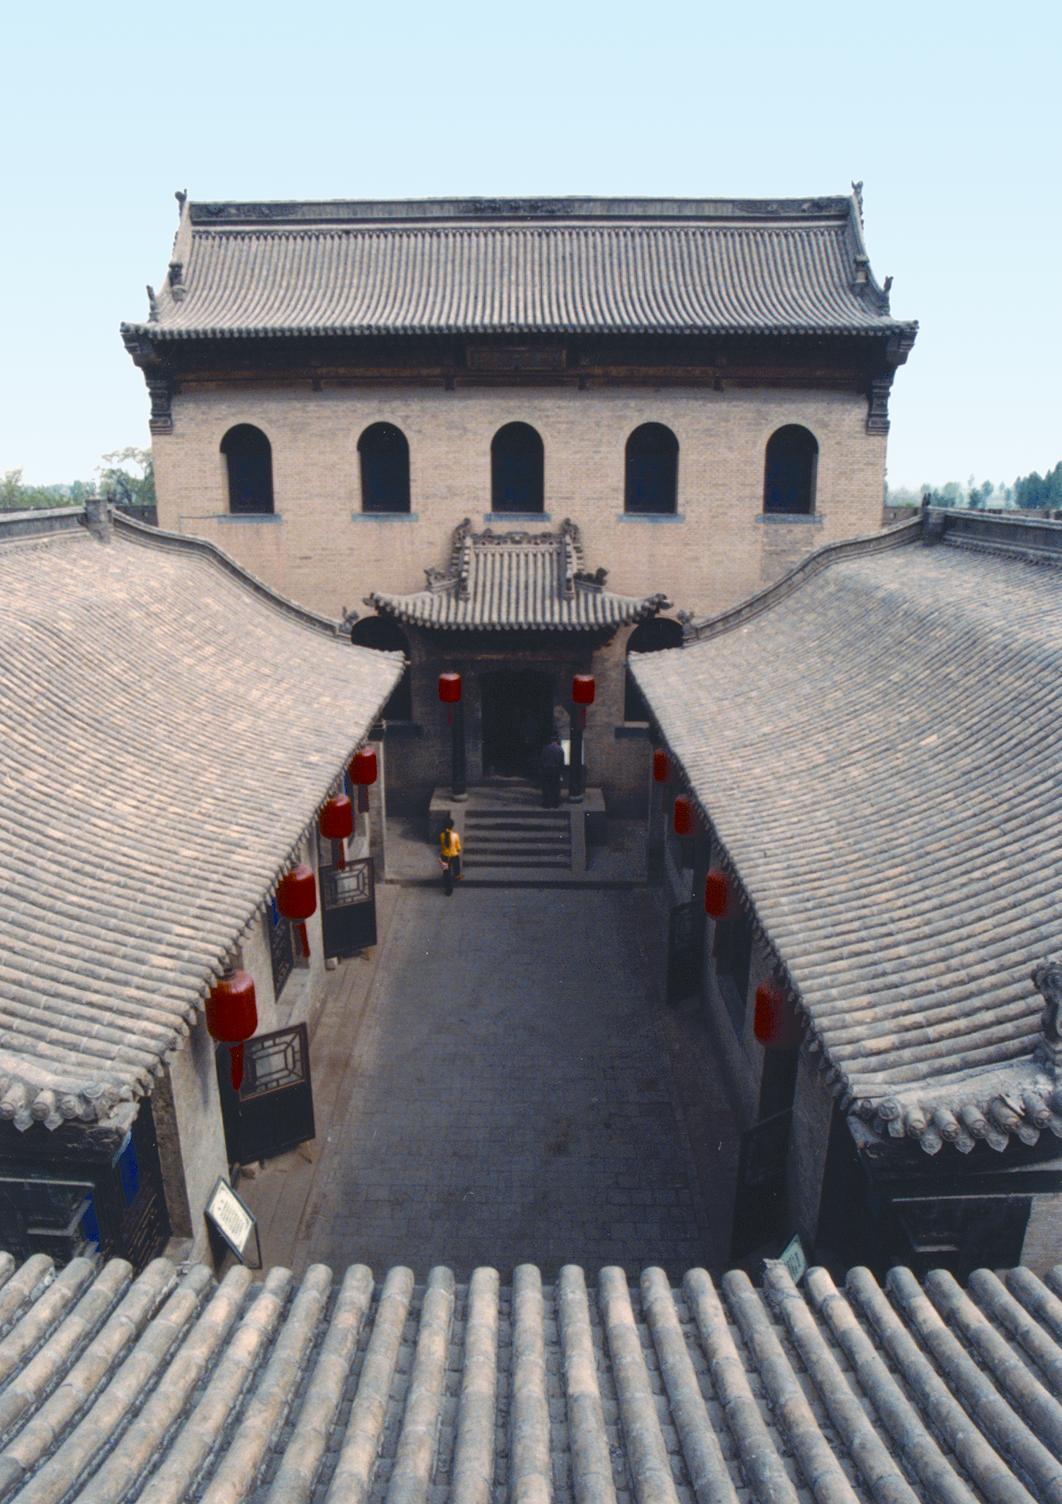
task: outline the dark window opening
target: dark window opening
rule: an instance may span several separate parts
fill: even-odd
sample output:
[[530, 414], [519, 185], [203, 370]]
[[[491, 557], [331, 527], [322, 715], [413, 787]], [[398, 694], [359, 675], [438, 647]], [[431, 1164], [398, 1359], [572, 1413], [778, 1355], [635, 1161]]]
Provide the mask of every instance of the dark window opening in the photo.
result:
[[629, 660], [631, 654], [654, 652], [681, 646], [683, 638], [681, 624], [669, 619], [654, 618], [637, 626], [628, 638], [627, 649], [628, 662], [625, 679], [624, 721], [647, 721], [651, 718], [649, 708], [630, 671]]
[[491, 448], [492, 512], [542, 512], [544, 508], [544, 452], [541, 438], [535, 429], [524, 423], [516, 422], [504, 426], [495, 434]]
[[362, 510], [368, 513], [408, 513], [410, 509], [409, 443], [400, 429], [388, 423], [377, 423], [366, 429], [357, 443], [360, 459]]
[[629, 514], [663, 515], [676, 513], [678, 442], [671, 429], [657, 423], [646, 423], [632, 432], [626, 446], [625, 489], [624, 511]]
[[[410, 651], [408, 640], [399, 626], [387, 616], [368, 616], [356, 622], [351, 631], [351, 640], [355, 645], [382, 651], [401, 652], [409, 661]], [[381, 712], [381, 719], [388, 721], [412, 721], [413, 715], [410, 672], [407, 661], [407, 666], [398, 684]]]
[[774, 432], [766, 447], [764, 493], [764, 513], [810, 514], [814, 511], [818, 448], [818, 443], [810, 431], [799, 425], [788, 425]]
[[713, 956], [720, 990], [735, 1030], [740, 1035], [744, 1026], [753, 942], [752, 925], [742, 912], [733, 917], [716, 922]]
[[227, 469], [229, 512], [236, 514], [260, 514], [274, 512], [271, 448], [268, 438], [262, 431], [252, 425], [242, 424], [230, 429], [221, 440], [221, 452], [225, 457]]

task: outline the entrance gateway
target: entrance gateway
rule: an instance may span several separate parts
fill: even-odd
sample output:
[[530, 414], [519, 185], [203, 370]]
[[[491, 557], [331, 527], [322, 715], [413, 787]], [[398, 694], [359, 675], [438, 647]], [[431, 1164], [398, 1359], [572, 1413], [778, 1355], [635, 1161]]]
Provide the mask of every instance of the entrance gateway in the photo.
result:
[[464, 737], [469, 785], [498, 777], [538, 778], [540, 753], [554, 732], [566, 736], [571, 682], [575, 674], [596, 674], [600, 685], [587, 732], [586, 764], [609, 784], [609, 799], [629, 794], [633, 814], [644, 801], [644, 747], [632, 740], [617, 742], [613, 730], [624, 721], [623, 672], [603, 663], [605, 651], [622, 662], [625, 640], [610, 648], [619, 631], [650, 620], [671, 604], [662, 593], [639, 598], [620, 595], [605, 587], [606, 571], [585, 568], [578, 526], [568, 519], [553, 531], [473, 532], [468, 518], [455, 529], [446, 568], [426, 568], [426, 588], [404, 595], [375, 592], [365, 599], [382, 620], [399, 626], [407, 637], [412, 668], [414, 737], [401, 726], [388, 739], [388, 791], [396, 809], [418, 814], [449, 779], [452, 730], [434, 695], [438, 674], [456, 672], [462, 676]]
[[554, 677], [547, 672], [517, 669], [487, 672], [480, 675], [483, 775], [488, 778], [494, 775], [536, 777], [541, 752], [554, 730]]

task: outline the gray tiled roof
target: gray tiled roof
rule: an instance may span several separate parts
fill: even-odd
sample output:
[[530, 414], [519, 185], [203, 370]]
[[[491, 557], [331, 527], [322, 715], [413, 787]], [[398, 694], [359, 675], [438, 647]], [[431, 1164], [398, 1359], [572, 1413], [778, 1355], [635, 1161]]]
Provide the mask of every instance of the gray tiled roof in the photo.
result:
[[62, 1504], [65, 1500], [286, 1504], [493, 1504], [628, 1504], [927, 1504], [1030, 1504], [1062, 1498], [1062, 1409], [1056, 1396], [1062, 1364], [1062, 1266], [1042, 1281], [1026, 1269], [974, 1273], [965, 1289], [949, 1274], [892, 1270], [883, 1282], [857, 1268], [838, 1287], [824, 1269], [810, 1270], [798, 1290], [780, 1264], [768, 1265], [762, 1289], [737, 1271], [716, 1280], [696, 1269], [673, 1289], [662, 1270], [650, 1268], [633, 1287], [616, 1267], [590, 1281], [572, 1265], [549, 1287], [533, 1265], [520, 1266], [509, 1288], [487, 1267], [458, 1287], [448, 1269], [435, 1268], [423, 1287], [401, 1266], [377, 1284], [367, 1266], [353, 1265], [339, 1281], [317, 1264], [299, 1281], [279, 1267], [255, 1285], [246, 1269], [231, 1270], [218, 1285], [202, 1265], [182, 1274], [161, 1258], [134, 1280], [127, 1264], [74, 1260], [57, 1276], [41, 1254], [17, 1268], [0, 1254], [0, 1498], [19, 1504]]
[[641, 599], [617, 595], [603, 587], [604, 570], [591, 577], [584, 569], [578, 526], [566, 519], [559, 531], [536, 533], [525, 531], [473, 533], [467, 518], [455, 530], [449, 567], [444, 571], [429, 568], [427, 589], [402, 595], [374, 592], [365, 603], [414, 626], [442, 629], [537, 630], [588, 631], [609, 630], [651, 617], [670, 604], [661, 592]]
[[281, 600], [212, 548], [117, 519], [109, 545], [77, 527], [42, 539], [0, 543], [0, 854], [4, 899], [0, 915], [0, 1116], [25, 1129], [33, 1120], [100, 1119], [148, 1090], [163, 1057], [180, 1043], [229, 952], [262, 905], [354, 747], [362, 740], [401, 672], [393, 656], [350, 647], [331, 624]]
[[125, 332], [159, 341], [247, 336], [574, 332], [687, 334], [714, 333], [913, 334], [916, 325], [892, 320], [887, 296], [870, 275], [858, 213], [849, 199], [805, 202], [683, 203], [515, 201], [508, 211], [486, 212], [473, 201], [416, 205], [358, 204], [191, 205], [174, 249], [179, 272], [168, 275], [149, 322], [123, 325]]
[[1029, 978], [1034, 967], [1062, 949], [1062, 766], [1057, 733], [1062, 714], [1062, 527], [1044, 522], [1035, 536], [1057, 533], [1055, 562], [949, 546], [901, 546], [918, 532], [834, 549], [827, 568], [811, 569], [700, 630], [703, 641], [633, 660], [632, 670], [807, 1014], [811, 1040], [838, 1095], [877, 1131], [915, 1137], [932, 1153], [949, 1140], [965, 1151], [980, 1137], [1001, 1149], [1012, 1132], [1030, 1144], [1046, 1126], [1062, 1136], [1062, 1090], [1037, 1051], [1043, 1001]]

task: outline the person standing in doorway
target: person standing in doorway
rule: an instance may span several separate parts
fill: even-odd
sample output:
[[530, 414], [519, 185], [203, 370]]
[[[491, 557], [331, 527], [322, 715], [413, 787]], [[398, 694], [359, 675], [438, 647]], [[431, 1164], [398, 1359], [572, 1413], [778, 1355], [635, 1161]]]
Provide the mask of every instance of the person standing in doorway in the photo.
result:
[[461, 838], [454, 825], [452, 817], [448, 817], [440, 834], [440, 860], [443, 871], [444, 890], [447, 896], [452, 896], [455, 880], [461, 880]]
[[542, 751], [540, 761], [543, 803], [545, 808], [558, 808], [560, 804], [561, 781], [564, 764], [564, 753], [558, 735], [554, 732], [549, 742]]

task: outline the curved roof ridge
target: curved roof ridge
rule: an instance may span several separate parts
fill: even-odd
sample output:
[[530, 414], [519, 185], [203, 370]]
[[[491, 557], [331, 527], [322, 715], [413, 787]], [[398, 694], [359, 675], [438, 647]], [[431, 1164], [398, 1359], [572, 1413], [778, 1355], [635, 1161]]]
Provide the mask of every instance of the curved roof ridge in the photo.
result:
[[835, 563], [916, 542], [922, 536], [922, 522], [920, 516], [912, 520], [874, 534], [865, 535], [824, 545], [809, 555], [779, 579], [762, 590], [718, 614], [698, 620], [689, 613], [679, 612], [687, 642], [707, 640], [741, 625], [768, 610], [804, 583]]
[[114, 512], [112, 520], [116, 530], [134, 542], [165, 549], [171, 547], [208, 558], [272, 606], [305, 625], [334, 637], [342, 633], [343, 623], [317, 613], [285, 596], [253, 574], [213, 541], [195, 536], [169, 531], [139, 521], [119, 512]]

